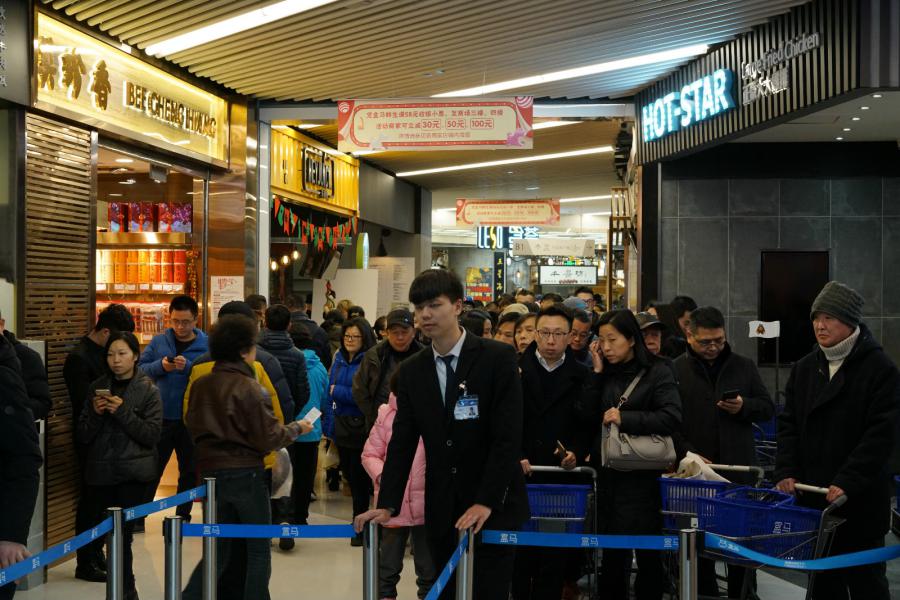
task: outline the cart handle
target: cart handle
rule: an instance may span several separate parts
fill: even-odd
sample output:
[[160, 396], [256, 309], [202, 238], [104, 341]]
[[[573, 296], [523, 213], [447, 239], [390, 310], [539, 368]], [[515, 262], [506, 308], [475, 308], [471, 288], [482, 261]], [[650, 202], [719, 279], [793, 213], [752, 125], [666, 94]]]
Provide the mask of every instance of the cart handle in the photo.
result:
[[589, 474], [595, 481], [597, 478], [597, 471], [590, 467], [581, 466], [568, 470], [561, 467], [549, 466], [531, 466], [531, 472], [560, 473], [576, 473]]
[[752, 465], [748, 466], [740, 465], [712, 464], [708, 464], [707, 466], [717, 471], [747, 473], [752, 473], [756, 475], [757, 482], [762, 481], [765, 475], [765, 471], [760, 467]]
[[[813, 486], [796, 482], [794, 486], [796, 490], [813, 493], [824, 495], [828, 493], [828, 488]], [[833, 501], [830, 508], [832, 507], [836, 508], [841, 506], [846, 503], [847, 499], [846, 493], [845, 495], [840, 496]]]

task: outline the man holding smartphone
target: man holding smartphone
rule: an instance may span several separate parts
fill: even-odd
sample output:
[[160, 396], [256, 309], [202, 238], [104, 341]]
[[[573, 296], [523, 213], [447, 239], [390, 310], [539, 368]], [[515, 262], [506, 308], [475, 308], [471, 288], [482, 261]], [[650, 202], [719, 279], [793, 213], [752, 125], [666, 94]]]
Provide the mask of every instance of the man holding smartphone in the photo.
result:
[[[753, 431], [753, 422], [770, 420], [774, 413], [774, 404], [753, 361], [732, 351], [726, 339], [724, 316], [717, 308], [707, 306], [698, 308], [690, 313], [688, 329], [688, 350], [673, 362], [681, 396], [683, 416], [681, 430], [675, 437], [679, 459], [688, 451], [695, 452], [708, 462], [721, 464], [756, 465]], [[718, 592], [713, 561], [701, 560], [698, 570], [699, 594], [717, 596]], [[745, 569], [731, 566], [728, 578], [728, 597], [739, 597], [743, 586]]]

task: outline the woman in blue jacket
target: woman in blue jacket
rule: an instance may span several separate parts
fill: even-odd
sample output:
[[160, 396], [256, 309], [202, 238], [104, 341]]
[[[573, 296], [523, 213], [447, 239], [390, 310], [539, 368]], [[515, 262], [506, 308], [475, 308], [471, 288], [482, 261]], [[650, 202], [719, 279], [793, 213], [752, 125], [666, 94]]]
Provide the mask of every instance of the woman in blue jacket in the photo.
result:
[[[353, 397], [352, 390], [353, 379], [361, 364], [365, 352], [375, 344], [375, 338], [371, 326], [364, 318], [359, 317], [346, 321], [342, 326], [341, 345], [334, 358], [329, 379], [328, 397], [333, 413], [333, 431], [325, 431], [326, 435], [332, 438], [338, 447], [341, 467], [349, 482], [352, 496], [354, 517], [368, 510], [371, 482], [361, 463], [361, 452], [367, 438], [367, 429], [364, 415], [359, 409]], [[362, 539], [358, 536], [351, 541], [354, 546], [362, 545]]]

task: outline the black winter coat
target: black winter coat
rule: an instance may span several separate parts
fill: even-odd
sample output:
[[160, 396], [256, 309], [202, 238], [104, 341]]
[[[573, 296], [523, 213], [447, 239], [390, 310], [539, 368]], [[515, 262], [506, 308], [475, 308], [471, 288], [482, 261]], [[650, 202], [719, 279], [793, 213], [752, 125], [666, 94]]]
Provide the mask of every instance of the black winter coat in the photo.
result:
[[123, 404], [113, 413], [96, 414], [91, 404], [97, 389], [110, 389], [111, 381], [109, 376], [103, 376], [91, 384], [80, 419], [77, 434], [78, 441], [87, 447], [85, 470], [85, 482], [91, 485], [113, 485], [124, 482], [151, 482], [158, 476], [156, 446], [160, 438], [162, 423], [162, 405], [158, 389], [148, 375], [136, 368], [135, 374], [122, 396]]
[[35, 419], [46, 419], [52, 406], [46, 368], [40, 355], [36, 351], [18, 341], [12, 332], [4, 330], [3, 335], [12, 345], [21, 364], [21, 370], [28, 397], [28, 405], [31, 409]]
[[[900, 412], [900, 377], [897, 369], [865, 325], [860, 325], [861, 331], [854, 348], [830, 381], [828, 363], [821, 349], [817, 348], [794, 365], [785, 390], [786, 406], [778, 420], [776, 468], [776, 480], [792, 477], [800, 482], [823, 487], [835, 485], [844, 490], [848, 498], [847, 503], [836, 514], [848, 520], [841, 528], [851, 529], [862, 539], [884, 537], [889, 527], [891, 487], [887, 466], [894, 443], [896, 423]], [[812, 503], [819, 499], [806, 498], [805, 502]]]
[[329, 370], [331, 366], [333, 354], [328, 334], [303, 311], [296, 311], [291, 313], [291, 324], [292, 330], [302, 326], [309, 332], [313, 342], [312, 348], [320, 359], [327, 370]]
[[[309, 400], [310, 390], [305, 358], [301, 350], [295, 347], [293, 341], [287, 332], [281, 332], [263, 329], [258, 344], [276, 358], [281, 367], [291, 392], [294, 409], [299, 410], [303, 408]], [[291, 414], [284, 414], [285, 422], [290, 422], [295, 416]], [[298, 419], [304, 415], [297, 415]]]
[[[757, 465], [752, 423], [773, 418], [775, 406], [752, 359], [731, 352], [727, 344], [719, 359], [723, 361], [715, 381], [711, 380], [701, 358], [689, 350], [673, 361], [682, 404], [682, 421], [680, 430], [675, 437], [679, 458], [683, 457], [686, 451], [696, 452], [715, 463], [742, 465]], [[734, 416], [715, 406], [728, 390], [739, 390], [744, 405]]]
[[0, 522], [0, 541], [10, 541], [22, 544], [26, 543], [39, 486], [39, 471], [42, 461], [38, 437], [33, 414], [29, 408], [26, 390], [21, 374], [18, 360], [12, 346], [5, 337], [0, 336], [0, 423], [0, 506], [3, 512]]
[[105, 374], [107, 368], [105, 348], [92, 341], [89, 336], [84, 336], [66, 357], [63, 369], [63, 374], [72, 410], [72, 423], [73, 431], [77, 430], [80, 418], [91, 383]]
[[388, 340], [384, 340], [367, 350], [362, 360], [360, 367], [354, 376], [352, 390], [355, 402], [365, 417], [367, 429], [370, 430], [376, 421], [379, 407], [388, 403], [390, 392], [389, 385], [392, 376], [403, 361], [413, 356], [422, 350], [423, 346], [413, 339], [408, 349], [404, 352], [398, 352], [393, 349]]

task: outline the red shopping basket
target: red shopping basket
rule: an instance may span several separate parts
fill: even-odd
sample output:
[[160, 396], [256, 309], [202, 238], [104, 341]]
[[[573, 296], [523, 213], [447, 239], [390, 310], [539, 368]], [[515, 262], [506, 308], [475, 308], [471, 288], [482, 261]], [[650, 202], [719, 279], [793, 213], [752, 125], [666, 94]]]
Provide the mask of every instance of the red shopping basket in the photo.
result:
[[527, 484], [527, 491], [531, 513], [531, 519], [522, 527], [522, 531], [536, 531], [568, 533], [583, 533], [588, 514], [588, 500], [592, 489], [591, 485], [537, 484]]

